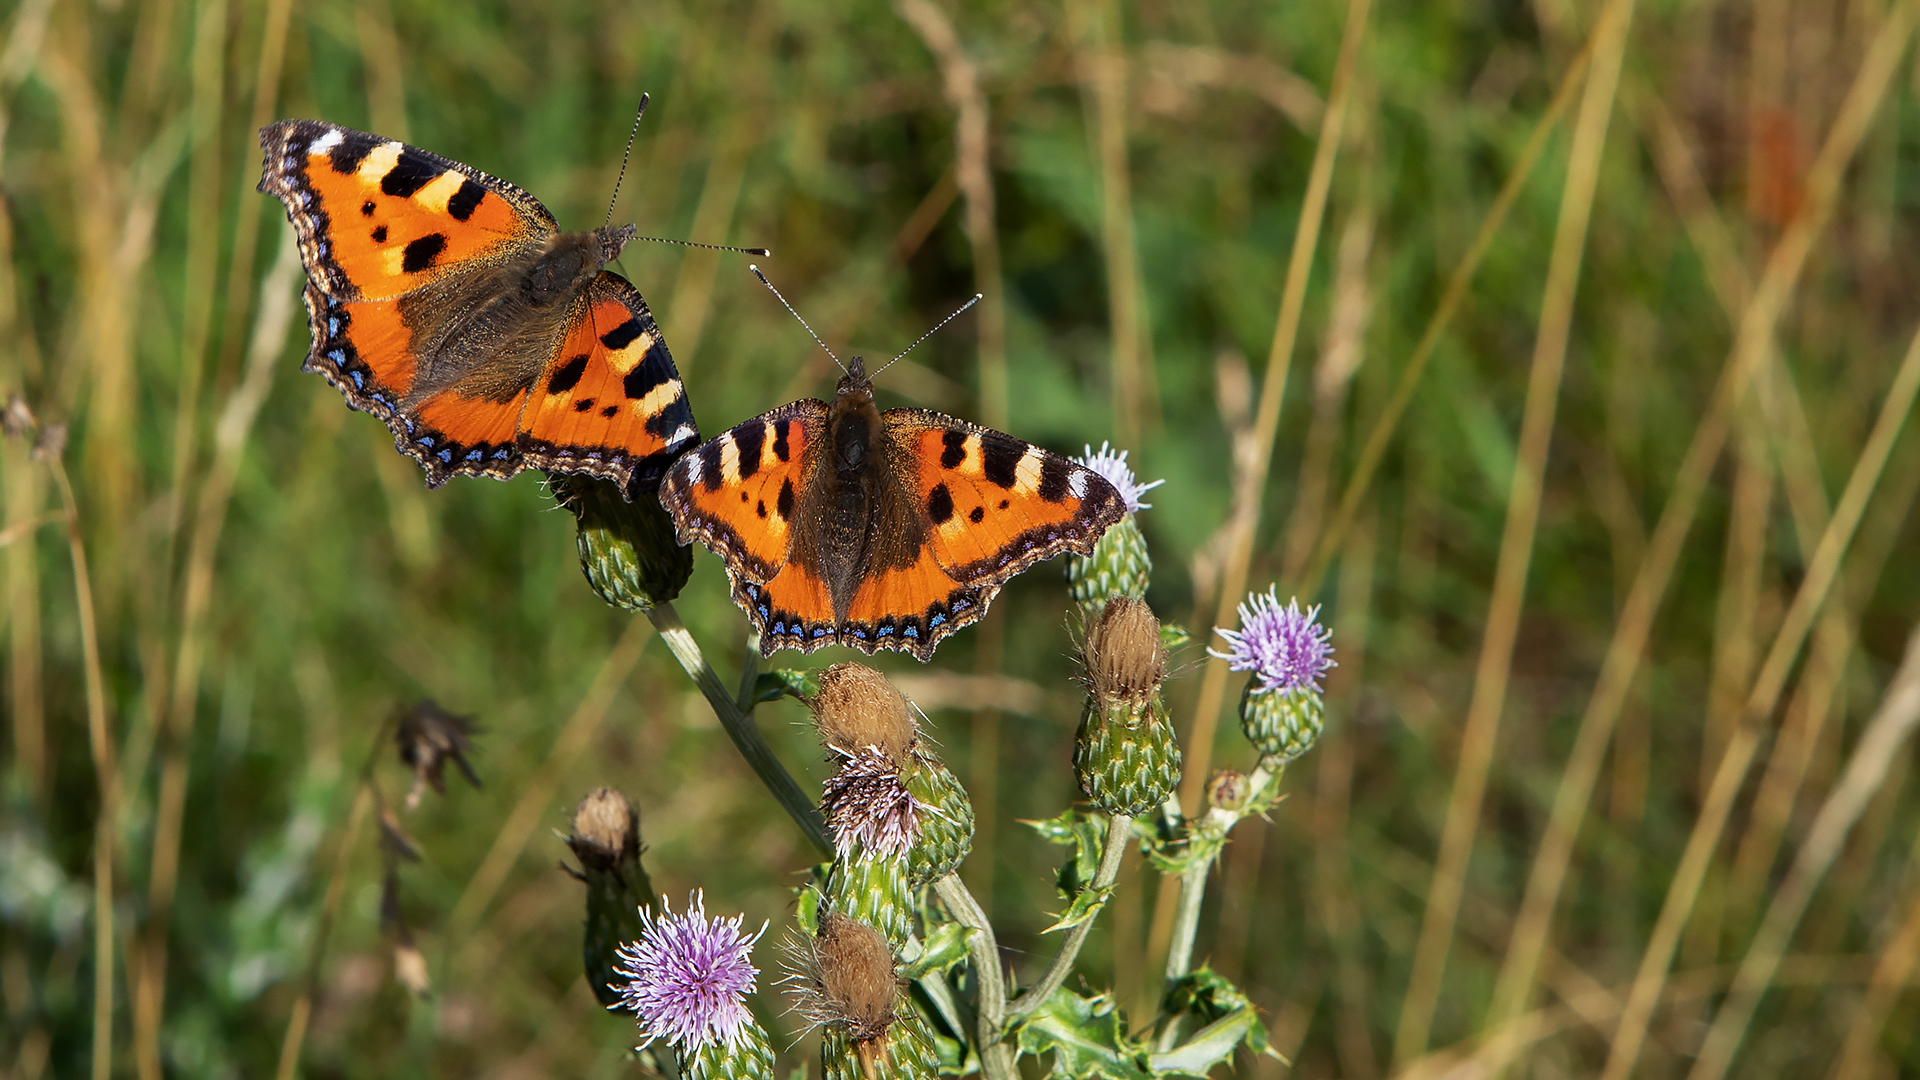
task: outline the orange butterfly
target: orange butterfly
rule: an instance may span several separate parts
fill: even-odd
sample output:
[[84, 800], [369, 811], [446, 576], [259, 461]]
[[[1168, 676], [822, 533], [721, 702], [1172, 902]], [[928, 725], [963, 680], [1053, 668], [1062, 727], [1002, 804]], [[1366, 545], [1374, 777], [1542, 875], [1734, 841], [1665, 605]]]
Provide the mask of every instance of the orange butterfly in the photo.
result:
[[725, 560], [734, 599], [760, 631], [763, 656], [783, 646], [808, 652], [834, 642], [872, 653], [880, 649], [902, 650], [925, 662], [945, 635], [980, 618], [1005, 582], [1030, 565], [1069, 550], [1088, 554], [1104, 530], [1125, 515], [1126, 502], [1109, 482], [1090, 469], [1016, 438], [930, 410], [906, 408], [878, 411], [862, 358], [854, 356], [831, 404], [812, 399], [794, 402], [733, 428], [680, 458], [667, 473], [659, 492], [684, 544], [697, 538]]
[[507, 478], [525, 468], [592, 475], [619, 482], [628, 498], [652, 487], [678, 452], [699, 442], [697, 428], [669, 351], [640, 293], [621, 276], [603, 269], [636, 234], [632, 225], [563, 233], [544, 205], [511, 183], [408, 145], [318, 120], [284, 120], [262, 129], [263, 175], [258, 188], [285, 203], [310, 281], [305, 291], [313, 344], [304, 369], [323, 374], [355, 408], [375, 414], [394, 431], [396, 448], [420, 461], [435, 488], [456, 473]]

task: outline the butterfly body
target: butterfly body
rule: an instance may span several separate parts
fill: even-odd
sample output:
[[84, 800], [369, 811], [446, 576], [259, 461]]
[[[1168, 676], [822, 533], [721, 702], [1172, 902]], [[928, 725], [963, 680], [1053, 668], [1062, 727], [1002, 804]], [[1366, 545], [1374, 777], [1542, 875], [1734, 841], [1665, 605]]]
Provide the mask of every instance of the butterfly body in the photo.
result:
[[605, 267], [635, 234], [631, 225], [565, 233], [535, 198], [503, 180], [399, 142], [319, 121], [290, 119], [263, 128], [263, 190], [281, 199], [295, 228], [309, 280], [304, 295], [314, 342], [305, 367], [328, 378], [355, 408], [375, 414], [393, 430], [397, 448], [421, 462], [433, 487], [458, 474], [510, 477], [525, 467], [599, 476], [619, 482], [628, 496], [652, 485], [679, 451], [698, 442], [697, 428], [663, 338], [638, 290]]
[[832, 404], [810, 399], [792, 403], [732, 429], [681, 458], [669, 471], [659, 493], [684, 543], [698, 539], [725, 559], [735, 600], [760, 629], [764, 654], [785, 646], [808, 652], [827, 644], [906, 651], [925, 661], [945, 635], [980, 618], [1004, 582], [1033, 563], [1071, 549], [1084, 553], [1126, 510], [1119, 493], [1095, 472], [1010, 436], [925, 409], [878, 410], [861, 359], [855, 356]]

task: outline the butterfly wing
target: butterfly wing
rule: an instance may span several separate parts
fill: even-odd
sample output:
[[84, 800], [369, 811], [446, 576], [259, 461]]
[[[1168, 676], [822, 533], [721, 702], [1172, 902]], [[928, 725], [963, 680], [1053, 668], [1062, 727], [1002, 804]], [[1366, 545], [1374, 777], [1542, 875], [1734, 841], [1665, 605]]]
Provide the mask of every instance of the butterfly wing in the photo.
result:
[[621, 481], [631, 494], [654, 485], [681, 450], [698, 442], [697, 428], [680, 379], [665, 342], [640, 293], [621, 276], [605, 270], [593, 282], [559, 350], [534, 387], [518, 419], [518, 443], [525, 465], [556, 471], [589, 473]]
[[[697, 441], [697, 429], [664, 340], [638, 291], [616, 274], [602, 271], [573, 303], [549, 347], [534, 334], [526, 346], [462, 369], [458, 362], [499, 334], [452, 335], [453, 321], [500, 293], [500, 266], [538, 256], [559, 234], [553, 218], [535, 198], [508, 182], [412, 146], [319, 121], [290, 119], [261, 129], [264, 163], [260, 187], [286, 204], [309, 276], [306, 298], [314, 344], [305, 367], [326, 376], [357, 409], [374, 413], [393, 429], [397, 448], [421, 462], [432, 487], [457, 474], [509, 477], [527, 467], [600, 476], [621, 483], [628, 496], [655, 483], [676, 451]], [[421, 339], [440, 343], [427, 351], [456, 367], [458, 381], [424, 375]]]
[[917, 537], [917, 542], [888, 543], [890, 536], [876, 537], [875, 561], [854, 592], [836, 632], [838, 641], [870, 653], [880, 649], [905, 651], [925, 662], [946, 635], [981, 618], [1005, 581], [1034, 563], [1069, 550], [1088, 553], [1101, 534], [1126, 512], [1120, 494], [1098, 474], [1067, 459], [1007, 435], [927, 410], [898, 409], [885, 412], [884, 496], [901, 509], [895, 515], [912, 524], [882, 531]]
[[832, 606], [819, 574], [790, 559], [799, 533], [800, 505], [811, 471], [818, 467], [829, 409], [822, 401], [798, 401], [741, 424], [682, 456], [668, 469], [659, 491], [660, 502], [672, 517], [681, 543], [699, 540], [725, 560], [734, 598], [762, 632], [764, 649], [814, 640], [814, 630], [832, 625]]
[[559, 229], [550, 213], [531, 195], [511, 184], [470, 167], [393, 140], [316, 120], [285, 120], [262, 128], [263, 174], [258, 189], [281, 199], [294, 226], [309, 278], [324, 294], [345, 301], [394, 299], [428, 285], [461, 266], [541, 244]]

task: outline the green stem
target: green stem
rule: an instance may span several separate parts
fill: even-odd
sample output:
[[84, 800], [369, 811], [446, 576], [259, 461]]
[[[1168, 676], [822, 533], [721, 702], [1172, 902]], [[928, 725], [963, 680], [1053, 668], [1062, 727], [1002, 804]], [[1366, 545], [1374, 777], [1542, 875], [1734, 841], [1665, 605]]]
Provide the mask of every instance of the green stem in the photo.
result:
[[667, 646], [709, 702], [721, 724], [747, 763], [813, 844], [824, 854], [834, 851], [822, 819], [815, 806], [771, 750], [751, 718], [724, 687], [670, 602], [661, 602], [646, 613]]
[[[1043, 978], [1017, 998], [1008, 1009], [1010, 1019], [1018, 1019], [1041, 1007], [1061, 985], [1069, 974], [1101, 908], [1106, 903], [1104, 899], [1082, 922], [1070, 929], [1059, 953]], [[1117, 879], [1131, 833], [1133, 817], [1127, 815], [1112, 815], [1109, 820], [1101, 861], [1090, 887], [1095, 890], [1109, 889]]]
[[[1168, 989], [1191, 970], [1192, 954], [1209, 873], [1219, 854], [1217, 849], [1214, 856], [1183, 872], [1165, 970], [1165, 984]], [[1278, 787], [1285, 763], [1264, 757], [1255, 771], [1247, 777], [1246, 796], [1232, 807], [1211, 807], [1192, 822], [1189, 837], [1209, 831], [1224, 839], [1239, 820], [1251, 813], [1262, 811], [1271, 805], [1270, 790]], [[1163, 1053], [1172, 1049], [1178, 1037], [1179, 1024], [1169, 1022], [1160, 1033], [1157, 1049]]]
[[977, 1000], [976, 1047], [985, 1080], [1020, 1080], [1014, 1053], [1002, 1040], [1006, 1015], [1007, 991], [994, 932], [984, 912], [956, 874], [950, 873], [934, 882], [934, 889], [956, 920], [975, 931], [969, 945], [978, 992]]

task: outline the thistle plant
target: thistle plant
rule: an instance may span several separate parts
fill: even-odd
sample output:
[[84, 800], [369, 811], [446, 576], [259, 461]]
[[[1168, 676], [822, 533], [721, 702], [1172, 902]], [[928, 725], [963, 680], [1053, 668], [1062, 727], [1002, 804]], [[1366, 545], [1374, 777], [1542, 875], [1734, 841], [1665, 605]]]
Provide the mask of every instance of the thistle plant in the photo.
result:
[[[1021, 1056], [1050, 1056], [1056, 1077], [1203, 1075], [1241, 1048], [1266, 1053], [1266, 1034], [1251, 1003], [1231, 982], [1190, 962], [1211, 868], [1237, 821], [1275, 805], [1284, 763], [1308, 749], [1325, 718], [1318, 681], [1332, 663], [1326, 631], [1295, 603], [1283, 608], [1272, 590], [1241, 605], [1241, 626], [1220, 629], [1232, 668], [1254, 672], [1241, 714], [1254, 759], [1245, 769], [1222, 769], [1207, 786], [1208, 803], [1189, 818], [1171, 797], [1180, 782], [1181, 752], [1163, 686], [1173, 669], [1168, 634], [1144, 598], [1152, 561], [1131, 514], [1146, 506], [1123, 452], [1105, 445], [1082, 458], [1125, 494], [1130, 514], [1067, 569], [1082, 645], [1083, 704], [1069, 767], [1086, 802], [1033, 825], [1043, 837], [1070, 849], [1056, 878], [1063, 906], [1048, 929], [1059, 941], [1051, 958], [1023, 977], [1006, 970], [992, 922], [957, 874], [971, 850], [974, 816], [965, 788], [941, 761], [915, 707], [880, 671], [851, 662], [813, 670], [759, 671], [752, 637], [736, 693], [729, 693], [664, 597], [647, 611], [758, 775], [828, 859], [802, 889], [786, 963], [791, 1014], [819, 1034], [825, 1080], [885, 1080], [978, 1072], [988, 1080], [1019, 1080]], [[637, 847], [609, 856], [585, 841], [587, 822], [577, 815], [574, 845], [589, 887], [587, 968], [594, 978], [596, 941], [616, 895], [630, 912], [610, 987], [646, 1037], [672, 1046], [689, 1075], [757, 1077], [771, 1073], [772, 1057], [742, 1002], [755, 975], [739, 919], [709, 921], [698, 894], [686, 914], [644, 909]], [[1112, 994], [1087, 985], [1079, 954], [1117, 888], [1123, 856], [1136, 847], [1180, 889], [1159, 1006], [1151, 1016], [1127, 1017]], [[797, 805], [798, 785], [759, 736], [754, 711], [787, 696], [805, 703], [831, 770], [813, 806]], [[640, 559], [643, 545], [631, 543], [618, 558]], [[603, 807], [622, 823], [624, 800]]]
[[604, 1006], [619, 1007], [623, 997], [617, 985], [620, 946], [641, 937], [646, 927], [640, 913], [656, 905], [651, 883], [639, 859], [641, 851], [638, 812], [622, 793], [604, 786], [586, 794], [577, 806], [567, 843], [580, 864], [575, 874], [587, 887], [586, 914], [583, 937], [583, 962], [588, 985]]

